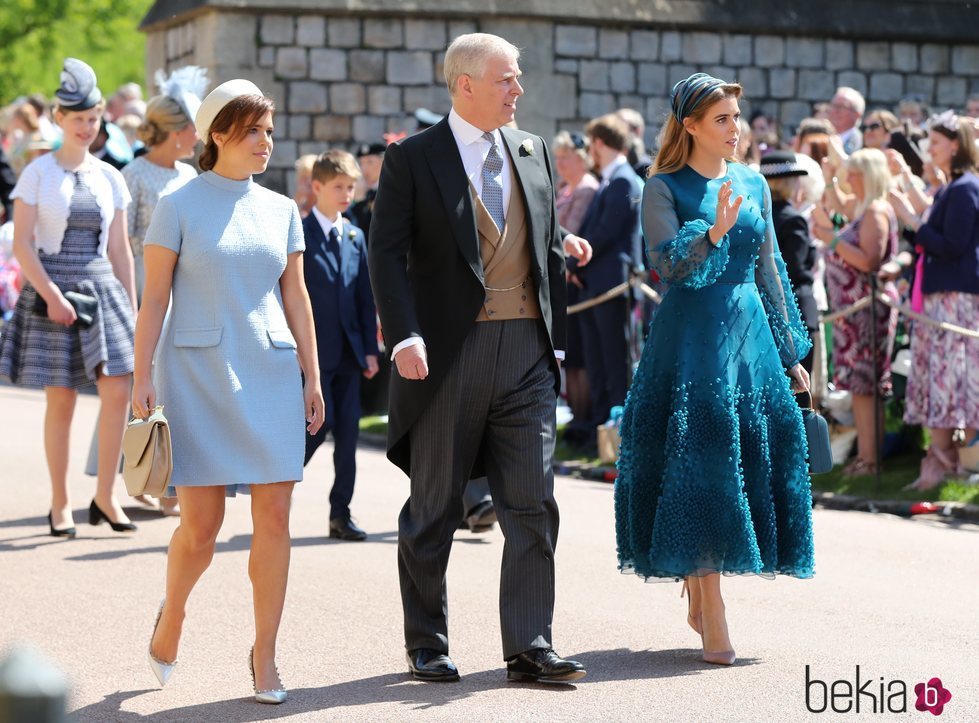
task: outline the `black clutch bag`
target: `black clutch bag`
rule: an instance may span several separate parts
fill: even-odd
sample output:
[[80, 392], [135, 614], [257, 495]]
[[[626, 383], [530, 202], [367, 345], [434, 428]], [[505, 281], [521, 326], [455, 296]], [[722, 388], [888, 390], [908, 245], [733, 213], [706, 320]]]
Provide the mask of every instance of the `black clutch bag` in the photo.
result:
[[[90, 326], [93, 322], [98, 306], [98, 301], [96, 297], [70, 290], [63, 292], [64, 297], [75, 310], [77, 318], [75, 323], [81, 326]], [[38, 293], [33, 309], [34, 313], [47, 317], [48, 311], [47, 303], [42, 296]]]
[[811, 393], [807, 392], [808, 400], [808, 408], [802, 408], [802, 414], [808, 443], [809, 463], [810, 474], [821, 474], [829, 472], [833, 469], [833, 459], [828, 425], [825, 419], [812, 408], [812, 400]]

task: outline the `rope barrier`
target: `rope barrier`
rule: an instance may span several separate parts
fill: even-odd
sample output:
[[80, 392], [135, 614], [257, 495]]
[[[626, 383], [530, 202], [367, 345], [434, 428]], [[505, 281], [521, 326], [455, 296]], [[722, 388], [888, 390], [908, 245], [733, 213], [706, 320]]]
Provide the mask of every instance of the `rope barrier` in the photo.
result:
[[853, 314], [869, 306], [870, 302], [870, 296], [868, 295], [850, 306], [832, 313], [820, 316], [820, 323], [831, 323], [836, 320]]
[[[660, 303], [663, 297], [643, 281], [642, 276], [637, 274], [632, 276], [629, 280], [610, 289], [597, 297], [569, 306], [566, 312], [570, 315], [592, 308], [624, 294], [631, 288], [636, 288], [654, 303]], [[936, 320], [913, 310], [907, 305], [899, 303], [882, 292], [878, 292], [877, 297], [878, 301], [910, 318], [936, 327], [944, 331], [958, 334], [979, 340], [979, 330], [973, 330], [943, 321]], [[820, 316], [820, 323], [829, 324], [841, 318], [854, 314], [867, 308], [872, 300], [869, 294], [846, 308]]]
[[625, 293], [631, 288], [638, 288], [644, 295], [655, 303], [660, 303], [662, 299], [661, 295], [645, 283], [640, 275], [634, 275], [626, 282], [624, 282], [610, 289], [599, 296], [573, 305], [568, 306], [567, 311], [568, 315], [580, 312], [599, 305], [619, 296]]
[[878, 293], [878, 300], [888, 306], [895, 309], [909, 317], [916, 320], [936, 327], [946, 331], [970, 337], [975, 339], [979, 339], [979, 331], [965, 328], [946, 322], [933, 319], [913, 310], [909, 306], [900, 304], [882, 293]]
[[[937, 320], [915, 311], [911, 307], [899, 303], [883, 292], [878, 292], [877, 300], [887, 306], [896, 310], [910, 318], [936, 327], [945, 331], [979, 339], [979, 331], [970, 329], [946, 322]], [[869, 306], [871, 297], [869, 295], [859, 300], [852, 305], [843, 309], [820, 317], [820, 323], [831, 323], [839, 319], [853, 314]]]
[[624, 282], [605, 292], [600, 296], [572, 305], [567, 308], [568, 315], [580, 312], [599, 305], [619, 296], [628, 291], [631, 285], [629, 282]]

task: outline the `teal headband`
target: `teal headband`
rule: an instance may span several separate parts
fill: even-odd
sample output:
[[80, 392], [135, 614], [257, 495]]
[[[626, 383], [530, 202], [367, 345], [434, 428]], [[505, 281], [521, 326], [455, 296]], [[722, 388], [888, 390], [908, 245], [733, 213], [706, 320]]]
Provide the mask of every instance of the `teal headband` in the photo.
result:
[[723, 81], [704, 73], [696, 73], [676, 83], [672, 90], [671, 98], [673, 115], [678, 122], [682, 123], [683, 119], [691, 115], [702, 101], [706, 98], [715, 90], [727, 84]]

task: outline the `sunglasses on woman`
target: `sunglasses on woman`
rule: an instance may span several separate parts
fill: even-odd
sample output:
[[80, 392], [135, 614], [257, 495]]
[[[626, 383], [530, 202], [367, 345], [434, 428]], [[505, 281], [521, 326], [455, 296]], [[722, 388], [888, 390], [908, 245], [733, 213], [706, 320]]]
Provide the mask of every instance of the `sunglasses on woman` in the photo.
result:
[[873, 131], [881, 129], [884, 126], [879, 122], [869, 122], [871, 123], [862, 124], [860, 127], [861, 132]]

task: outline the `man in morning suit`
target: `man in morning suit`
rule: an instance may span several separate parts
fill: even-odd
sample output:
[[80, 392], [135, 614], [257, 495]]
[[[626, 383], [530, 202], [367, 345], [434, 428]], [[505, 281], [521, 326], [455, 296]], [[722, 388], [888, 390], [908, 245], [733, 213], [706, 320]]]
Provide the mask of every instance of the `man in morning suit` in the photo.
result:
[[306, 249], [304, 253], [304, 275], [313, 313], [322, 386], [326, 405], [326, 422], [317, 433], [306, 437], [305, 465], [324, 440], [328, 430], [333, 433], [335, 478], [330, 497], [329, 537], [349, 541], [366, 540], [366, 534], [351, 518], [350, 507], [356, 475], [356, 450], [361, 412], [360, 395], [360, 377], [371, 378], [378, 372], [378, 351], [375, 307], [368, 277], [366, 245], [363, 232], [342, 216], [352, 199], [359, 168], [353, 156], [345, 151], [332, 150], [318, 157], [312, 167], [312, 188], [317, 201], [303, 222]]
[[539, 137], [503, 126], [512, 120], [522, 91], [517, 48], [498, 36], [476, 33], [456, 37], [445, 54], [444, 67], [453, 107], [448, 117], [426, 130], [387, 148], [374, 210], [369, 255], [371, 277], [386, 342], [391, 349], [397, 373], [392, 375], [387, 457], [410, 476], [410, 495], [399, 517], [399, 567], [409, 671], [416, 679], [457, 681], [459, 673], [449, 656], [445, 578], [453, 534], [463, 513], [462, 496], [466, 480], [486, 473], [500, 525], [505, 537], [499, 608], [508, 679], [566, 683], [585, 676], [582, 664], [560, 658], [552, 649], [551, 630], [554, 596], [554, 550], [558, 529], [558, 512], [552, 489], [559, 363], [565, 344], [566, 298], [564, 250], [554, 207], [553, 176], [545, 142]]
[[[642, 190], [641, 182], [626, 158], [632, 133], [626, 123], [614, 113], [590, 121], [585, 129], [595, 169], [601, 174], [601, 184], [591, 203], [580, 228], [580, 234], [589, 241], [593, 249], [593, 258], [587, 266], [576, 268], [575, 273], [583, 286], [582, 300], [593, 299], [629, 279], [629, 269], [642, 266], [639, 208]], [[587, 426], [589, 442], [596, 439], [596, 427], [606, 422], [612, 406], [623, 405], [628, 389], [628, 356], [627, 343], [628, 299], [620, 295], [582, 312], [582, 337], [591, 398], [591, 415]]]

